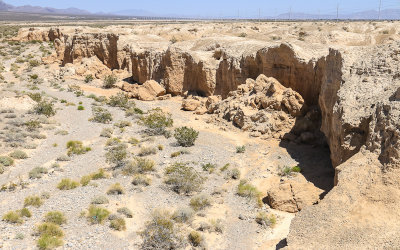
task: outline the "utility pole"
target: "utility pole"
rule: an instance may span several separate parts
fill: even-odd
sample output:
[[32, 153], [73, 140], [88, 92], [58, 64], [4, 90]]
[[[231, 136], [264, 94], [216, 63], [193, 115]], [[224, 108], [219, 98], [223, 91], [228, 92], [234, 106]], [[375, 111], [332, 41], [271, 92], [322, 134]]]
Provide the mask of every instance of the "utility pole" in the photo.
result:
[[379, 9], [378, 20], [382, 19], [381, 18], [381, 8], [382, 0], [380, 0], [379, 5]]
[[259, 22], [261, 22], [261, 9], [259, 7], [258, 14], [259, 18]]
[[339, 4], [337, 4], [337, 21], [339, 21]]
[[289, 20], [291, 20], [291, 15], [292, 7], [290, 5], [289, 16]]

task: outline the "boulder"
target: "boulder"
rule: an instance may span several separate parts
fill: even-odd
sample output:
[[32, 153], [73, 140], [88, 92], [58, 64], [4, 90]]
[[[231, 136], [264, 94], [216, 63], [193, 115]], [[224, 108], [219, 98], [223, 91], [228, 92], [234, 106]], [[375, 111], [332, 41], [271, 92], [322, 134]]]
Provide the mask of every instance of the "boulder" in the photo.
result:
[[184, 101], [183, 99], [182, 105], [182, 109], [186, 111], [194, 111], [198, 108], [200, 107], [201, 103], [200, 101], [193, 99], [185, 99]]
[[148, 81], [147, 81], [142, 85], [135, 84], [123, 83], [121, 89], [127, 92], [130, 97], [145, 101], [152, 101], [156, 99], [156, 98], [165, 94], [165, 88], [156, 82], [157, 81], [150, 80]]

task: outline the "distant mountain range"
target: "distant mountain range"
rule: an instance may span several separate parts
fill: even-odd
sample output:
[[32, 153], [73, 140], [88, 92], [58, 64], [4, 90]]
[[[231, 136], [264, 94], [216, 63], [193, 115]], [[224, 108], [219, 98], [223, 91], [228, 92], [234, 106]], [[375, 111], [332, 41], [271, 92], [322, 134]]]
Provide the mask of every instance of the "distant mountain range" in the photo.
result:
[[[28, 5], [20, 6], [15, 6], [6, 3], [0, 0], [0, 11], [13, 12], [33, 13], [44, 14], [53, 14], [76, 15], [89, 15], [112, 16], [137, 17], [160, 17], [183, 18], [191, 18], [190, 16], [186, 16], [174, 14], [160, 14], [149, 12], [151, 11], [136, 9], [130, 9], [107, 13], [92, 13], [86, 10], [74, 8], [61, 9]], [[351, 19], [355, 20], [360, 19], [383, 19], [396, 20], [400, 19], [400, 9], [386, 9], [381, 11], [380, 16], [378, 11], [372, 10], [347, 14], [343, 14], [339, 13], [339, 19]], [[275, 16], [264, 17], [261, 19], [275, 19], [279, 20], [292, 19], [300, 20], [321, 19], [326, 19], [331, 20], [337, 18], [337, 15], [327, 15], [321, 14], [321, 15], [302, 13], [294, 13], [286, 13]], [[258, 16], [247, 16], [245, 17], [241, 17], [241, 19], [258, 19]], [[238, 17], [230, 16], [221, 18], [230, 19], [235, 19]], [[206, 19], [211, 19], [216, 17], [209, 16], [202, 18]]]

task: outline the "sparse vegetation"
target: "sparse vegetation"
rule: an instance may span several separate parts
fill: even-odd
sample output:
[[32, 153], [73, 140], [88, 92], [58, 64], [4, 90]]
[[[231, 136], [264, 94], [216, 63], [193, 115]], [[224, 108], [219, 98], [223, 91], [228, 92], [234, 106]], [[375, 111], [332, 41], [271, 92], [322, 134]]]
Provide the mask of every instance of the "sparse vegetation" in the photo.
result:
[[24, 159], [28, 158], [28, 156], [24, 151], [18, 150], [13, 151], [12, 154], [11, 152], [9, 156], [15, 159]]
[[90, 147], [84, 147], [82, 142], [80, 141], [69, 141], [68, 143], [67, 141], [67, 146], [66, 146], [68, 150], [67, 153], [68, 156], [75, 155], [81, 155], [86, 153], [92, 150], [91, 149]]
[[101, 133], [100, 136], [102, 137], [111, 138], [113, 133], [113, 129], [109, 128], [104, 128]]
[[142, 124], [147, 127], [147, 128], [146, 132], [150, 135], [161, 135], [166, 133], [166, 128], [171, 127], [172, 127], [173, 123], [173, 121], [170, 113], [166, 113], [161, 110], [160, 108], [156, 108], [149, 111], [148, 115], [142, 117], [141, 120], [141, 124]]
[[55, 248], [63, 245], [63, 242], [62, 238], [64, 234], [60, 226], [52, 223], [45, 222], [36, 227], [36, 234], [41, 236], [40, 237], [37, 242], [37, 245], [39, 249], [53, 249]]
[[189, 207], [179, 207], [173, 214], [172, 216], [173, 220], [179, 223], [183, 223], [190, 222], [192, 219], [195, 213], [193, 209]]
[[245, 180], [241, 180], [238, 186], [237, 190], [237, 194], [240, 196], [249, 198], [254, 199], [256, 200], [258, 205], [262, 205], [261, 197], [261, 194], [256, 187], [252, 185]]
[[273, 214], [267, 214], [266, 212], [262, 211], [263, 212], [259, 212], [256, 217], [256, 222], [261, 225], [265, 227], [274, 227], [276, 224], [276, 216]]
[[193, 247], [197, 247], [202, 246], [204, 239], [200, 233], [196, 231], [192, 231], [192, 233], [191, 231], [188, 237], [190, 243]]
[[184, 126], [185, 127], [176, 128], [175, 131], [174, 136], [180, 146], [187, 147], [193, 146], [195, 141], [197, 138], [199, 134], [200, 133], [191, 128]]
[[89, 83], [94, 80], [93, 75], [90, 74], [85, 76], [85, 81], [84, 79], [85, 83]]
[[114, 164], [117, 166], [121, 166], [125, 163], [124, 162], [128, 155], [127, 149], [127, 145], [122, 143], [118, 143], [117, 145], [111, 146], [106, 149], [107, 151], [105, 155], [107, 163]]
[[103, 87], [107, 89], [111, 88], [115, 87], [114, 86], [118, 80], [118, 78], [114, 75], [109, 75], [105, 77], [103, 81]]
[[93, 107], [92, 109], [93, 117], [88, 120], [99, 123], [103, 123], [105, 124], [110, 123], [113, 119], [112, 115], [108, 110], [101, 107]]
[[245, 153], [246, 149], [247, 148], [243, 145], [244, 146], [237, 146], [236, 149], [236, 153]]
[[87, 217], [89, 221], [93, 224], [101, 224], [107, 219], [110, 214], [110, 213], [107, 209], [91, 205], [89, 208]]
[[296, 174], [296, 173], [300, 173], [301, 172], [301, 168], [297, 166], [292, 167], [286, 166], [282, 167], [284, 168], [279, 168], [278, 171], [279, 176], [280, 176], [284, 177], [282, 176], [290, 177]]
[[125, 191], [121, 184], [120, 183], [116, 183], [114, 184], [108, 189], [107, 194], [110, 195], [120, 195], [125, 193]]
[[48, 117], [54, 116], [56, 114], [56, 110], [54, 108], [54, 104], [45, 100], [38, 103], [34, 106], [34, 111], [35, 113], [44, 115]]
[[135, 174], [132, 180], [132, 184], [136, 186], [149, 186], [151, 183], [151, 179], [145, 175], [141, 174]]
[[118, 207], [117, 212], [124, 215], [128, 218], [132, 218], [133, 217], [133, 213], [129, 208], [125, 207], [121, 208], [119, 208]]
[[39, 179], [43, 177], [43, 175], [48, 173], [48, 170], [46, 168], [42, 167], [36, 167], [30, 171], [29, 174], [29, 178], [32, 179]]
[[204, 194], [201, 194], [194, 197], [190, 200], [190, 206], [196, 211], [202, 210], [203, 209], [211, 205], [210, 197], [209, 196]]
[[79, 185], [79, 183], [75, 181], [73, 181], [70, 179], [62, 179], [60, 183], [57, 186], [58, 189], [63, 190], [69, 190], [77, 188]]
[[2, 217], [2, 220], [8, 223], [17, 224], [22, 224], [23, 222], [23, 221], [19, 213], [14, 211], [11, 211], [7, 213]]
[[189, 194], [193, 192], [197, 192], [200, 191], [205, 180], [194, 168], [186, 164], [180, 163], [175, 163], [165, 169], [165, 177], [166, 175], [165, 183], [171, 186], [174, 191], [181, 194]]
[[49, 223], [53, 223], [59, 225], [65, 224], [67, 220], [66, 219], [65, 215], [62, 212], [58, 211], [51, 211], [46, 214], [45, 217], [44, 221]]
[[125, 219], [121, 218], [117, 218], [112, 220], [111, 220], [110, 224], [110, 228], [111, 228], [118, 231], [122, 231], [126, 230], [126, 224]]
[[94, 197], [91, 202], [91, 204], [97, 204], [95, 205], [104, 204], [108, 204], [109, 202], [108, 198], [104, 196], [96, 196], [98, 197]]
[[142, 147], [139, 152], [138, 155], [139, 156], [147, 156], [152, 155], [157, 153], [157, 149], [153, 147]]
[[24, 203], [24, 207], [32, 206], [36, 207], [40, 207], [43, 203], [43, 202], [39, 196], [29, 196], [25, 198]]
[[14, 160], [11, 157], [7, 156], [0, 156], [0, 164], [7, 167], [8, 166], [10, 166], [14, 164]]
[[107, 103], [108, 105], [112, 107], [129, 108], [130, 106], [134, 106], [134, 102], [130, 102], [128, 97], [126, 94], [122, 93], [118, 93], [117, 95], [113, 96], [110, 97]]

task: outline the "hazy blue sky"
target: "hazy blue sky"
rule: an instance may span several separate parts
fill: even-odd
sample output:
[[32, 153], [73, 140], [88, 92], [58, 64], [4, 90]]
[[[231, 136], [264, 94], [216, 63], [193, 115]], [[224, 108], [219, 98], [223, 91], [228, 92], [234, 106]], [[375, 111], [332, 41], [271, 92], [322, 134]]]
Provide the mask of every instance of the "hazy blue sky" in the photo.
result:
[[[197, 1], [187, 0], [93, 0], [4, 0], [4, 2], [15, 5], [26, 5], [24, 4], [61, 8], [75, 7], [88, 10], [92, 12], [110, 12], [131, 9], [140, 9], [149, 11], [158, 14], [171, 14], [188, 15], [211, 16], [237, 16], [239, 11], [240, 16], [258, 15], [259, 8], [262, 16], [279, 14], [289, 12], [290, 6], [293, 12], [299, 12], [329, 14], [335, 14], [337, 5], [339, 4], [339, 9], [341, 13], [347, 13], [373, 9], [377, 10], [379, 7], [379, 0], [199, 0]], [[382, 9], [391, 8], [400, 8], [400, 0], [382, 0]]]

